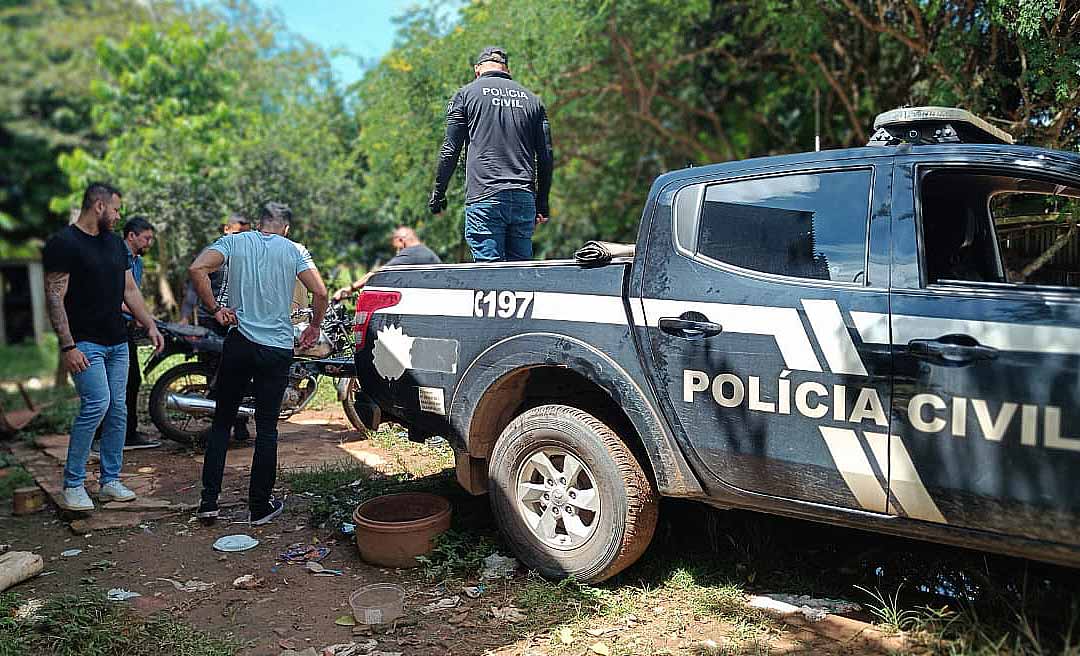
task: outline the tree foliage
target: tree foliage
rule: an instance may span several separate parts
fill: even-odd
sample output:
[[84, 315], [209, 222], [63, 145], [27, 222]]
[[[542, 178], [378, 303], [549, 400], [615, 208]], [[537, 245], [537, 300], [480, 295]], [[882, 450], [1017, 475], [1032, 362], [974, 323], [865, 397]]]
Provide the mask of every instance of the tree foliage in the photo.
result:
[[93, 2], [62, 2], [58, 0], [0, 0], [0, 237], [13, 243], [40, 236], [63, 224], [48, 210], [51, 196], [66, 192], [66, 181], [56, 163], [58, 155], [77, 147], [95, 150], [101, 142], [90, 127], [90, 83], [99, 73], [93, 46], [100, 36], [121, 36], [128, 21], [149, 19], [143, 7], [128, 0], [100, 0]]
[[53, 200], [53, 210], [63, 212], [77, 200], [79, 191], [92, 179], [108, 179], [124, 190], [126, 211], [146, 214], [159, 231], [159, 261], [174, 284], [182, 281], [188, 260], [214, 238], [224, 219], [235, 211], [256, 219], [260, 205], [270, 199], [289, 203], [295, 215], [294, 236], [307, 242], [316, 253], [332, 251], [351, 236], [350, 227], [356, 224], [356, 160], [349, 142], [350, 129], [341, 122], [342, 103], [334, 88], [291, 66], [292, 56], [269, 55], [224, 23], [198, 34], [189, 23], [177, 21], [166, 28], [148, 24], [135, 27], [123, 41], [101, 40], [96, 49], [104, 74], [93, 86], [95, 131], [110, 136], [102, 157], [79, 147], [59, 160], [69, 178], [71, 193]]
[[527, 0], [473, 1], [452, 21], [438, 3], [404, 15], [398, 44], [360, 84], [361, 148], [370, 162], [364, 177], [363, 206], [387, 225], [398, 220], [419, 226], [422, 234], [443, 256], [462, 257], [460, 179], [451, 185], [449, 211], [434, 219], [426, 214], [425, 201], [433, 179], [445, 105], [456, 88], [472, 79], [471, 59], [484, 44], [497, 43], [509, 47], [514, 77], [545, 99], [552, 122], [556, 159], [552, 222], [538, 230], [538, 251], [564, 256], [585, 238], [633, 240], [648, 185], [657, 174], [687, 165], [812, 149], [817, 113], [824, 148], [864, 145], [876, 113], [899, 106], [935, 104], [967, 107], [1011, 131], [1024, 142], [1075, 151], [1080, 143], [1080, 3], [1076, 0], [926, 0], [688, 0], [679, 4], [657, 0], [571, 0], [557, 4]]

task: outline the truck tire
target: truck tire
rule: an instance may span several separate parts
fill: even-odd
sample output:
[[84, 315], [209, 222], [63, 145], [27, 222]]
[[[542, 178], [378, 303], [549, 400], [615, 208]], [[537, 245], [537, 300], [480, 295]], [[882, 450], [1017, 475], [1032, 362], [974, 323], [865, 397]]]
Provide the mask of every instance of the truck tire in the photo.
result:
[[489, 477], [493, 515], [504, 537], [525, 564], [549, 579], [572, 576], [581, 581], [598, 582], [611, 577], [637, 560], [651, 541], [657, 521], [657, 495], [653, 485], [628, 447], [607, 425], [582, 410], [562, 405], [545, 405], [528, 410], [512, 421], [498, 438], [490, 460]]

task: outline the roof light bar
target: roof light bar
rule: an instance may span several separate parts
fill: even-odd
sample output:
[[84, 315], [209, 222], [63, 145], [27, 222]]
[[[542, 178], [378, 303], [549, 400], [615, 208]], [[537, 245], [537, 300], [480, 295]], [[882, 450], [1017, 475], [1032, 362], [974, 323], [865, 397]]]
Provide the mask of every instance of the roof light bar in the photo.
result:
[[879, 114], [874, 121], [874, 133], [867, 145], [872, 146], [889, 146], [903, 143], [920, 144], [971, 143], [1013, 144], [1015, 140], [1011, 135], [966, 110], [955, 108], [929, 106], [896, 109]]

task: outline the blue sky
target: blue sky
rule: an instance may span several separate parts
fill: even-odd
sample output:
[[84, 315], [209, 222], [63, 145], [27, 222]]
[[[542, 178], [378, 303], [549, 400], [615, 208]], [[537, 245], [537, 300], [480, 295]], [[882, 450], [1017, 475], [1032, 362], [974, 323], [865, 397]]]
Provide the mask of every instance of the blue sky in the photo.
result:
[[344, 84], [355, 82], [364, 73], [357, 56], [366, 60], [377, 60], [390, 50], [395, 36], [395, 26], [390, 20], [408, 8], [417, 4], [416, 0], [256, 0], [259, 5], [269, 9], [276, 9], [282, 16], [288, 29], [327, 49], [343, 47], [353, 56], [339, 56], [333, 60], [334, 70]]

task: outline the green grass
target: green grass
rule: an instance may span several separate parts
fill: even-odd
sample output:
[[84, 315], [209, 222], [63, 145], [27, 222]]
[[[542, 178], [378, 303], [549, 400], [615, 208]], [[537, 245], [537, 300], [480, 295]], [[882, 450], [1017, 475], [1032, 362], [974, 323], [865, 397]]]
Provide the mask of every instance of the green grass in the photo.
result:
[[31, 342], [15, 345], [0, 345], [0, 382], [24, 382], [30, 378], [34, 377], [51, 379], [54, 375], [58, 362], [58, 353], [56, 336], [50, 332], [44, 336], [41, 344]]
[[[553, 656], [568, 656], [581, 653], [582, 646], [599, 640], [607, 645], [613, 655], [653, 653], [653, 648], [646, 644], [627, 643], [622, 635], [627, 627], [635, 626], [634, 632], [655, 638], [682, 632], [693, 622], [716, 622], [722, 631], [724, 653], [768, 653], [768, 643], [779, 630], [779, 624], [760, 611], [745, 606], [745, 593], [739, 585], [716, 579], [712, 570], [689, 563], [652, 571], [649, 576], [634, 583], [587, 585], [570, 578], [554, 583], [532, 573], [515, 596], [515, 605], [527, 611], [528, 621], [522, 630], [548, 633], [548, 643], [546, 647]], [[587, 631], [606, 627], [622, 627], [614, 633], [595, 636]], [[574, 636], [570, 644], [563, 642], [561, 635]]]
[[417, 558], [421, 563], [421, 572], [428, 581], [442, 581], [450, 579], [466, 579], [478, 577], [483, 565], [483, 559], [500, 548], [500, 542], [492, 535], [454, 528], [436, 537], [434, 548], [431, 553]]
[[341, 404], [337, 397], [336, 378], [325, 377], [320, 377], [318, 387], [313, 398], [308, 406], [308, 409], [319, 411], [335, 407]]
[[33, 485], [34, 481], [33, 477], [21, 466], [15, 465], [2, 470], [6, 473], [0, 479], [0, 500], [9, 500], [13, 495], [13, 491], [18, 488]]
[[343, 522], [351, 522], [352, 511], [362, 502], [380, 495], [408, 491], [424, 491], [447, 495], [463, 494], [452, 479], [452, 472], [443, 472], [420, 478], [408, 472], [384, 474], [351, 459], [343, 459], [335, 462], [324, 463], [314, 467], [282, 472], [281, 478], [294, 494], [304, 494], [310, 498], [309, 512], [316, 523], [338, 526]]
[[[38, 390], [27, 390], [28, 395], [37, 406], [42, 407], [42, 411], [18, 434], [25, 437], [53, 433], [67, 433], [70, 428], [71, 422], [78, 409], [79, 403], [75, 390], [70, 385], [58, 388], [50, 387]], [[25, 402], [19, 393], [7, 393], [0, 391], [0, 397], [4, 408], [12, 410], [25, 408]]]
[[77, 594], [58, 595], [48, 598], [34, 619], [18, 619], [14, 616], [18, 608], [29, 600], [12, 593], [0, 595], [0, 656], [21, 656], [29, 654], [64, 656], [141, 656], [147, 654], [170, 656], [227, 656], [235, 653], [242, 645], [195, 629], [163, 613], [145, 618], [134, 613], [123, 603], [107, 602], [103, 589], [87, 588]]

